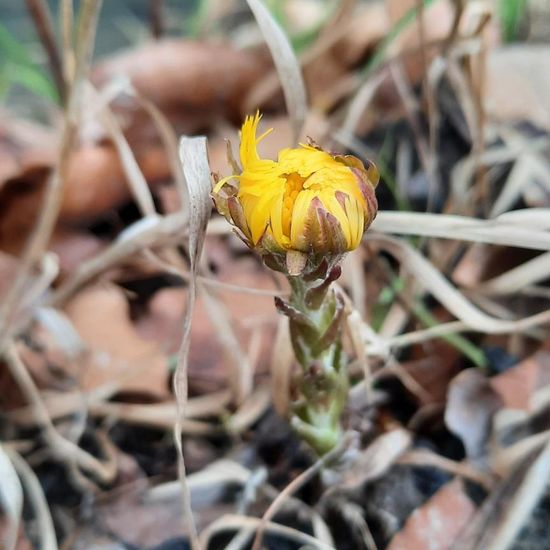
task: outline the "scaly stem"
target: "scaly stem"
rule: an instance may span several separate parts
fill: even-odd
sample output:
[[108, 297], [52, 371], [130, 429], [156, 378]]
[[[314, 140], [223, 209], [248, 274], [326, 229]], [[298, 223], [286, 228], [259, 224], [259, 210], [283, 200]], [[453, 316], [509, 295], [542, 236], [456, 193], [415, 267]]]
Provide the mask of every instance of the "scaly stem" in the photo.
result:
[[289, 303], [277, 302], [278, 308], [289, 317], [289, 323], [292, 345], [301, 370], [296, 384], [299, 396], [294, 403], [291, 424], [302, 437], [322, 456], [337, 445], [342, 436], [340, 421], [347, 399], [349, 383], [346, 368], [346, 360], [342, 351], [341, 334], [343, 303], [341, 298], [330, 284], [339, 274], [339, 267], [337, 272], [312, 281], [302, 276], [288, 276], [292, 291]]

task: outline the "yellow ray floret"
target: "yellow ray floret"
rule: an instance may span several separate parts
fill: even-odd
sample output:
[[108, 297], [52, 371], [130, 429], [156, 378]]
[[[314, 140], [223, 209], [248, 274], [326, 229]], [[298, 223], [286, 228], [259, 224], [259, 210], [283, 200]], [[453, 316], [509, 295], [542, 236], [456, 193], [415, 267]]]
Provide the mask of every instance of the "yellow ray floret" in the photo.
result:
[[[297, 148], [286, 148], [279, 152], [277, 161], [260, 158], [256, 146], [271, 130], [257, 137], [257, 131], [261, 116], [258, 112], [253, 116], [248, 116], [242, 126], [240, 138], [240, 158], [242, 166], [242, 173], [222, 180], [215, 186], [214, 193], [218, 193], [225, 183], [233, 177], [238, 180], [238, 197], [247, 225], [247, 231], [254, 247], [267, 232], [280, 248], [287, 250], [292, 249], [303, 251], [325, 251], [326, 242], [342, 242], [343, 235], [346, 250], [354, 249], [359, 245], [364, 231], [376, 213], [365, 194], [366, 184], [373, 188], [377, 181], [369, 182], [366, 177], [367, 173], [361, 162], [356, 159], [351, 164], [316, 147], [302, 144]], [[327, 226], [330, 230], [340, 233], [334, 239], [326, 238]], [[329, 225], [319, 229], [321, 217]]]

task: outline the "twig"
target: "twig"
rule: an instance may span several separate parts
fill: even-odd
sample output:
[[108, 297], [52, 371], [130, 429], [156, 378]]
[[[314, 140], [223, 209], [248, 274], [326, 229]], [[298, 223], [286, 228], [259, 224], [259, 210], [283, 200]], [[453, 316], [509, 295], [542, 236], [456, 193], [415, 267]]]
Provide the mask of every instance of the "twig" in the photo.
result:
[[51, 14], [48, 6], [45, 0], [26, 0], [27, 8], [32, 18], [37, 32], [43, 46], [48, 56], [51, 72], [61, 99], [62, 103], [65, 101], [67, 90], [62, 68], [62, 61], [56, 41]]

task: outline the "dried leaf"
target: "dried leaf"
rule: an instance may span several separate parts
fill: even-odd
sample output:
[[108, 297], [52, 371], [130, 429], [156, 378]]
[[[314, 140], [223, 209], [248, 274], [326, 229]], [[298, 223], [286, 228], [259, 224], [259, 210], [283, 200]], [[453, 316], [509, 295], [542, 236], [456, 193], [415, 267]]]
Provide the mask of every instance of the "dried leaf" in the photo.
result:
[[355, 488], [361, 485], [366, 481], [372, 480], [381, 477], [412, 444], [412, 438], [411, 433], [403, 429], [394, 429], [378, 437], [364, 450], [359, 458], [349, 469], [344, 476], [344, 486], [351, 488]]
[[486, 446], [491, 434], [493, 416], [502, 406], [502, 401], [492, 388], [486, 376], [477, 369], [467, 369], [454, 378], [449, 387], [448, 398], [445, 414], [445, 422], [450, 431], [462, 440], [468, 457], [473, 460], [478, 460], [483, 458], [487, 450]]
[[90, 390], [108, 383], [115, 379], [119, 380], [121, 391], [138, 392], [158, 398], [168, 397], [168, 359], [154, 342], [146, 341], [139, 336], [130, 319], [128, 303], [121, 289], [114, 286], [92, 286], [76, 295], [65, 307], [65, 312], [89, 350], [85, 362], [85, 366], [80, 377], [82, 390]]
[[187, 185], [189, 200], [189, 240], [188, 247], [190, 266], [189, 295], [183, 325], [183, 335], [178, 357], [178, 362], [174, 378], [174, 390], [176, 397], [178, 412], [177, 418], [174, 428], [174, 438], [178, 455], [178, 471], [182, 489], [182, 502], [184, 518], [190, 538], [193, 550], [199, 550], [200, 546], [191, 508], [190, 494], [186, 479], [185, 465], [181, 437], [181, 424], [185, 417], [185, 409], [188, 397], [188, 385], [187, 374], [190, 344], [191, 326], [196, 295], [196, 279], [199, 262], [206, 234], [206, 229], [211, 211], [210, 193], [211, 189], [210, 169], [207, 154], [206, 138], [202, 137], [191, 138], [181, 137], [179, 152]]
[[522, 361], [513, 367], [498, 375], [491, 378], [490, 383], [492, 387], [499, 395], [503, 401], [505, 407], [510, 409], [529, 410], [531, 405], [532, 398], [536, 390], [550, 384], [550, 351], [542, 350], [530, 357]]
[[450, 550], [454, 547], [454, 540], [471, 519], [475, 511], [475, 507], [466, 494], [461, 480], [455, 479], [442, 487], [425, 503], [413, 512], [406, 522], [402, 530], [394, 536], [388, 546], [388, 550], [425, 550], [429, 548], [440, 550]]
[[[188, 40], [166, 39], [149, 43], [109, 58], [95, 67], [91, 79], [98, 88], [121, 75], [128, 77], [139, 94], [151, 101], [177, 125], [179, 131], [192, 132], [196, 131], [217, 116], [240, 117], [242, 100], [251, 86], [265, 70], [265, 61], [254, 52], [235, 49], [232, 45]], [[137, 118], [133, 107], [133, 124], [130, 128], [130, 134], [147, 134], [150, 130], [150, 121]], [[115, 110], [125, 112], [121, 105], [114, 106]]]

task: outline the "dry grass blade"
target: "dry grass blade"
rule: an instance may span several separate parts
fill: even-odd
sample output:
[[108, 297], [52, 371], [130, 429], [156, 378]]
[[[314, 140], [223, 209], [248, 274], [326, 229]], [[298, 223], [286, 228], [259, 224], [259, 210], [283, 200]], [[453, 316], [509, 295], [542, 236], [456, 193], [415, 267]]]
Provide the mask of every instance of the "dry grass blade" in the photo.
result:
[[73, 81], [75, 66], [75, 59], [73, 41], [73, 0], [61, 0], [61, 3], [59, 11], [60, 22], [59, 26], [61, 29], [62, 38], [63, 74], [64, 80], [66, 85]]
[[[191, 494], [202, 494], [210, 492], [213, 488], [218, 489], [221, 493], [226, 487], [236, 485], [242, 487], [247, 483], [252, 474], [252, 472], [243, 466], [233, 461], [225, 459], [221, 459], [188, 476], [188, 484]], [[148, 502], [157, 504], [174, 499], [178, 495], [179, 489], [179, 483], [171, 481], [156, 486], [150, 489], [146, 494], [145, 498]]]
[[62, 68], [62, 64], [55, 37], [54, 27], [50, 11], [46, 0], [26, 0], [27, 8], [34, 22], [38, 34], [45, 50], [48, 56], [49, 66], [59, 94], [59, 97], [63, 99], [65, 94], [65, 83]]
[[265, 412], [271, 403], [271, 394], [268, 386], [258, 386], [248, 397], [230, 419], [228, 425], [229, 432], [236, 434], [241, 433], [254, 424]]
[[459, 475], [466, 479], [470, 480], [479, 484], [489, 492], [492, 488], [494, 483], [490, 475], [478, 470], [466, 462], [456, 462], [452, 460], [425, 449], [420, 449], [416, 450], [410, 450], [406, 452], [398, 459], [398, 463], [425, 467], [429, 465], [455, 475]]
[[246, 0], [261, 30], [272, 55], [279, 76], [292, 126], [294, 142], [297, 143], [304, 123], [307, 110], [307, 103], [305, 87], [299, 64], [288, 38], [265, 6], [261, 0]]
[[117, 465], [112, 456], [102, 461], [84, 450], [70, 440], [62, 436], [52, 422], [39, 390], [20, 357], [17, 348], [14, 343], [10, 342], [5, 353], [6, 362], [13, 377], [27, 400], [31, 404], [36, 423], [43, 431], [44, 437], [55, 457], [64, 462], [70, 467], [78, 466], [85, 471], [92, 473], [96, 478], [104, 483], [111, 483], [115, 477]]
[[181, 425], [185, 417], [188, 394], [187, 370], [190, 345], [191, 325], [196, 295], [196, 276], [211, 210], [210, 192], [211, 188], [210, 171], [207, 154], [206, 138], [202, 137], [192, 138], [182, 137], [180, 141], [180, 148], [179, 152], [187, 185], [189, 201], [189, 240], [188, 247], [191, 277], [189, 283], [189, 289], [187, 305], [184, 321], [182, 341], [178, 354], [177, 368], [174, 374], [174, 391], [177, 402], [177, 416], [174, 428], [174, 438], [178, 456], [178, 471], [182, 488], [182, 501], [184, 517], [193, 550], [201, 549], [192, 514], [189, 489], [187, 485], [182, 443], [181, 436]]
[[516, 161], [490, 211], [490, 217], [494, 217], [507, 211], [512, 208], [514, 204], [526, 189], [535, 182], [548, 182], [549, 176], [549, 171], [544, 160], [541, 159], [538, 155], [526, 153]]
[[7, 521], [7, 525], [5, 529], [4, 539], [3, 543], [6, 550], [14, 550], [16, 547], [23, 504], [23, 491], [15, 468], [10, 458], [0, 444], [0, 504], [4, 511]]
[[30, 273], [47, 246], [55, 226], [61, 204], [65, 182], [69, 155], [72, 149], [77, 133], [77, 120], [82, 96], [81, 89], [84, 82], [86, 72], [91, 61], [96, 27], [102, 2], [98, 0], [85, 0], [81, 5], [80, 19], [77, 36], [77, 50], [74, 77], [69, 91], [63, 130], [61, 136], [58, 160], [47, 182], [46, 196], [39, 218], [27, 244], [15, 281], [9, 293], [4, 299], [0, 313], [0, 350], [4, 347], [6, 326], [24, 291]]
[[33, 470], [21, 456], [13, 450], [9, 450], [9, 455], [22, 481], [25, 488], [27, 497], [32, 505], [37, 523], [38, 538], [40, 542], [39, 546], [41, 550], [57, 550], [58, 546], [53, 522], [46, 498], [39, 480]]
[[[261, 520], [257, 518], [235, 515], [226, 515], [211, 523], [201, 535], [201, 541], [206, 549], [213, 536], [221, 532], [232, 531], [243, 529], [249, 530], [257, 528]], [[295, 529], [275, 523], [267, 522], [265, 529], [267, 533], [273, 533], [305, 546], [321, 550], [334, 550], [334, 547], [321, 542], [313, 537]]]
[[[142, 214], [145, 216], [154, 216], [156, 213], [153, 198], [146, 180], [141, 170], [116, 117], [107, 104], [100, 110], [100, 118], [116, 149], [120, 159], [123, 170]], [[98, 100], [99, 96], [98, 92], [90, 86], [89, 92], [93, 100]]]
[[498, 550], [510, 548], [527, 520], [546, 489], [550, 474], [550, 442], [543, 447], [536, 449], [518, 465], [510, 475], [505, 479], [499, 485], [486, 500], [477, 516], [459, 540], [455, 541], [455, 547], [474, 550]]
[[[380, 247], [394, 256], [413, 274], [420, 285], [429, 292], [454, 315], [471, 329], [487, 333], [503, 333], [523, 330], [538, 325], [550, 322], [550, 310], [516, 321], [508, 321], [489, 316], [477, 308], [469, 301], [453, 286], [447, 280], [429, 261], [405, 242], [394, 238], [373, 234], [366, 236], [370, 242], [377, 242]], [[441, 327], [433, 327], [437, 329]]]
[[547, 279], [550, 273], [550, 253], [544, 253], [502, 274], [484, 282], [476, 287], [476, 292], [481, 292], [485, 294], [497, 295], [514, 293], [530, 285]]
[[372, 226], [372, 230], [384, 233], [392, 233], [406, 235], [417, 235], [431, 237], [478, 242], [519, 247], [537, 250], [550, 250], [550, 209], [525, 209], [527, 210], [504, 214], [492, 220], [482, 220], [460, 216], [406, 212], [379, 212], [377, 217]]
[[178, 158], [178, 153], [177, 138], [169, 120], [156, 105], [141, 94], [129, 84], [127, 91], [136, 97], [139, 102], [147, 112], [158, 129], [159, 135], [162, 140], [168, 159], [173, 178], [180, 196], [181, 203], [183, 209], [186, 203], [187, 195], [185, 178], [180, 164]]
[[366, 80], [361, 86], [350, 103], [348, 107], [346, 116], [339, 131], [346, 135], [355, 135], [358, 123], [369, 105], [373, 100], [378, 89], [387, 77], [389, 72], [383, 72], [375, 76]]

